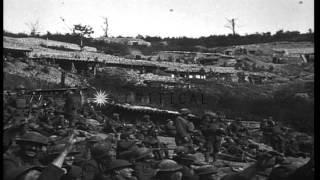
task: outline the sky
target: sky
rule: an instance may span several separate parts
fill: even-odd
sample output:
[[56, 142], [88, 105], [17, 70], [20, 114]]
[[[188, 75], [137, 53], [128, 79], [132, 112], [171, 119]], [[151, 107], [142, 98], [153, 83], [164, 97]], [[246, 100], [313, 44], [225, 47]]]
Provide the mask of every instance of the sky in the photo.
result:
[[197, 37], [213, 35], [228, 34], [233, 32], [225, 27], [228, 23], [227, 19], [235, 18], [236, 26], [236, 32], [241, 35], [250, 34], [258, 32], [269, 32], [274, 33], [280, 29], [292, 31], [297, 30], [301, 32], [307, 32], [310, 27], [314, 31], [314, 0], [204, 0], [3, 0], [3, 15], [4, 30], [16, 33], [20, 32], [31, 33], [28, 24], [39, 22], [39, 30], [42, 35], [48, 31], [52, 33], [70, 33], [74, 24], [90, 25], [94, 31], [93, 37], [99, 37], [103, 35], [103, 29], [104, 17], [108, 17], [109, 30], [108, 32], [109, 36], [129, 36], [133, 37], [139, 34], [144, 36], [177, 37]]

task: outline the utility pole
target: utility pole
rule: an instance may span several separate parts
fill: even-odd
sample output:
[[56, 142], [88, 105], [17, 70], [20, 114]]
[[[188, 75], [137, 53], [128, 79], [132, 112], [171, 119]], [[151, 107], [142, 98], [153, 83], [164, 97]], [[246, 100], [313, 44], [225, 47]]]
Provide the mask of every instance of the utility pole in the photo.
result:
[[108, 18], [106, 17], [102, 17], [104, 20], [104, 26], [102, 28], [104, 32], [104, 37], [108, 37]]
[[236, 34], [235, 27], [236, 25], [235, 20], [237, 19], [233, 18], [230, 20], [231, 19], [227, 19], [228, 23], [229, 24], [224, 27], [231, 29], [234, 37]]

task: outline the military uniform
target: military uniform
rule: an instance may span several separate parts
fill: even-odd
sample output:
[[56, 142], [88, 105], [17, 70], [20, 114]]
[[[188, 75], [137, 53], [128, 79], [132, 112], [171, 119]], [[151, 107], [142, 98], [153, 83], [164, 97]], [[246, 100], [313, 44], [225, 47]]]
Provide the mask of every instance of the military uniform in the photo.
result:
[[[38, 166], [42, 165], [39, 160], [39, 159], [36, 155], [32, 157], [26, 155], [23, 149], [21, 149], [16, 151], [10, 152], [12, 151], [7, 151], [4, 155], [3, 163], [4, 167], [4, 177], [5, 177], [14, 169], [18, 167], [29, 166]], [[39, 146], [44, 146], [48, 144], [48, 139], [42, 135], [36, 132], [29, 132], [25, 134], [20, 138], [16, 140], [19, 143], [33, 143], [38, 145]]]
[[208, 123], [204, 124], [201, 126], [201, 130], [206, 139], [205, 148], [206, 146], [206, 151], [205, 155], [206, 161], [209, 161], [209, 156], [212, 155], [214, 162], [216, 159], [216, 154], [219, 152], [221, 144], [222, 137], [225, 132], [224, 131], [226, 128], [225, 124], [222, 122], [211, 122], [213, 123]]
[[83, 180], [90, 180], [99, 179], [103, 179], [105, 178], [103, 174], [109, 164], [108, 164], [110, 161], [109, 156], [108, 158], [111, 148], [111, 144], [107, 143], [98, 143], [100, 144], [95, 144], [91, 149], [91, 153], [92, 159], [89, 160], [85, 162], [82, 166], [82, 176]]
[[105, 174], [109, 175], [107, 179], [110, 180], [136, 180], [138, 179], [134, 176], [128, 177], [122, 177], [124, 176], [115, 172], [118, 171], [119, 171], [125, 168], [129, 168], [131, 170], [131, 174], [133, 170], [132, 168], [133, 166], [134, 165], [129, 162], [125, 160], [120, 159], [116, 159], [116, 160], [110, 162], [110, 164], [108, 168], [105, 172]]
[[271, 130], [271, 145], [273, 148], [279, 152], [283, 153], [284, 151], [285, 146], [284, 141], [284, 136], [283, 138], [281, 127], [278, 125], [274, 126]]
[[139, 180], [148, 180], [155, 176], [156, 172], [156, 167], [157, 161], [154, 161], [153, 159], [153, 155], [151, 150], [147, 148], [140, 148], [136, 150], [135, 156], [136, 156], [134, 161], [135, 161], [134, 165], [135, 175]]
[[174, 126], [174, 122], [170, 120], [170, 122], [169, 120], [165, 127], [165, 129], [166, 133], [170, 136], [175, 137], [177, 133], [176, 127]]
[[76, 122], [75, 121], [76, 116], [77, 112], [76, 102], [75, 97], [73, 94], [74, 93], [69, 92], [66, 96], [65, 107], [64, 106], [65, 114], [65, 118], [69, 121], [69, 125], [70, 127], [74, 127]]
[[178, 116], [175, 120], [175, 124], [177, 131], [176, 138], [175, 136], [176, 143], [179, 147], [180, 145], [184, 146], [192, 146], [193, 141], [192, 143], [191, 133], [193, 133], [195, 128], [194, 127], [193, 123], [189, 121], [181, 116]]

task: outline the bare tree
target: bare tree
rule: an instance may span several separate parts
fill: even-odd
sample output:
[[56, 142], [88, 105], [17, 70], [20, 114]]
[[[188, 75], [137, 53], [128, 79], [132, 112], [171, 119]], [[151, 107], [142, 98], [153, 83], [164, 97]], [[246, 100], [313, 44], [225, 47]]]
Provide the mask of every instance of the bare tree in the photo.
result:
[[234, 37], [236, 34], [235, 26], [236, 26], [235, 20], [237, 19], [233, 18], [230, 20], [231, 19], [227, 19], [228, 23], [228, 25], [225, 25], [225, 27], [231, 29]]
[[40, 24], [39, 25], [39, 20], [38, 20], [35, 22], [26, 23], [26, 24], [29, 28], [30, 30], [30, 34], [31, 36], [35, 36], [35, 35], [39, 34]]
[[102, 26], [103, 32], [104, 30], [104, 37], [108, 37], [108, 25], [109, 27], [108, 22], [108, 18], [106, 17], [102, 17], [104, 20], [104, 26]]
[[76, 24], [78, 25], [74, 25], [73, 32], [75, 34], [81, 35], [80, 36], [80, 47], [82, 50], [83, 46], [83, 37], [90, 37], [93, 32], [94, 34], [94, 31], [93, 31], [91, 26], [87, 25], [84, 25], [84, 26], [80, 24]]

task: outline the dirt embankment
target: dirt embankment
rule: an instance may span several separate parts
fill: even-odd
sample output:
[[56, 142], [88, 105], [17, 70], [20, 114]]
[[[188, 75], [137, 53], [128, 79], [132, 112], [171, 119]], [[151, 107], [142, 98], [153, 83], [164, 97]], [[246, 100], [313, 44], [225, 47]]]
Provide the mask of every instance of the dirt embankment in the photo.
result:
[[[34, 64], [29, 62], [15, 61], [4, 62], [4, 66], [3, 70], [4, 76], [4, 89], [14, 89], [18, 84], [22, 84], [28, 88], [34, 89], [35, 88], [47, 88], [58, 87], [61, 81], [61, 76], [62, 72], [59, 68], [51, 66], [47, 66], [38, 64]], [[65, 85], [71, 87], [78, 86], [83, 83], [80, 77], [74, 74], [66, 73], [65, 81]]]

